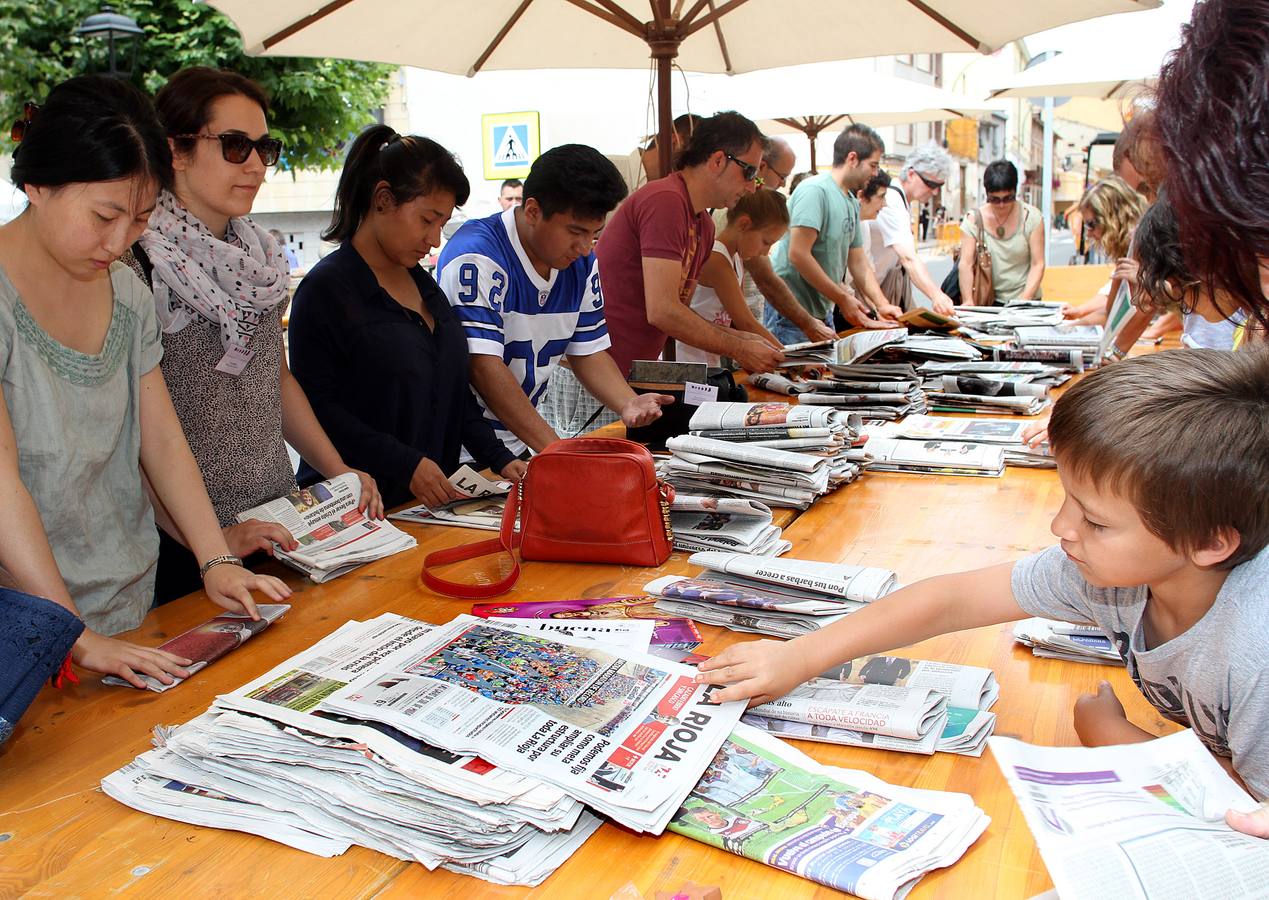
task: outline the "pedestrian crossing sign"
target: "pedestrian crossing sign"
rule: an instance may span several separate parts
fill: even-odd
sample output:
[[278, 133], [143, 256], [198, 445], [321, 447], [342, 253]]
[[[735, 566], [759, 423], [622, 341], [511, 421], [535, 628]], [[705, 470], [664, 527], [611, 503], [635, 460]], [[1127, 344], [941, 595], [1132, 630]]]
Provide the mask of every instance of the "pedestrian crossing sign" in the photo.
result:
[[506, 113], [482, 114], [484, 177], [489, 180], [525, 177], [540, 151], [539, 116], [537, 111]]

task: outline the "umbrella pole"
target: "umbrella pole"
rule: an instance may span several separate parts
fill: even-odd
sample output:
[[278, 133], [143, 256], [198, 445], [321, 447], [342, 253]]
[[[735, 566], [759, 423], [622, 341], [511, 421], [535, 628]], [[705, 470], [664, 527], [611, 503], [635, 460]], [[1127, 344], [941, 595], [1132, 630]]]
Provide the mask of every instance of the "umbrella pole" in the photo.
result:
[[648, 42], [652, 58], [656, 64], [658, 123], [658, 154], [661, 176], [665, 176], [671, 172], [673, 144], [672, 89], [672, 64], [678, 53], [683, 36], [680, 31], [678, 22], [672, 17], [671, 0], [652, 0], [653, 22], [649, 24]]

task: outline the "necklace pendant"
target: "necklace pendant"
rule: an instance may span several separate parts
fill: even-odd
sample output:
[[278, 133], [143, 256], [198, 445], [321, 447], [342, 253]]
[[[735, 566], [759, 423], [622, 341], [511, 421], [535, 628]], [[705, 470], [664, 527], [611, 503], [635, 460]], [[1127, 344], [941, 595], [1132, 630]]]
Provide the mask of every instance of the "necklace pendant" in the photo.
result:
[[999, 238], [1003, 238], [1005, 233], [1005, 229], [1003, 225], [998, 225], [996, 228], [996, 233]]

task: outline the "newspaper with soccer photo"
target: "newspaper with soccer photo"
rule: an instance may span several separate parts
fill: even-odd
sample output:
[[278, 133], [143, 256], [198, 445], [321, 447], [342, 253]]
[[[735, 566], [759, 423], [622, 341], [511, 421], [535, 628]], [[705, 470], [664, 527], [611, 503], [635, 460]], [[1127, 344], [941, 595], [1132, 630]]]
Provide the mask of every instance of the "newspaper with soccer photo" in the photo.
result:
[[892, 786], [864, 772], [822, 765], [776, 738], [741, 724], [724, 744], [669, 827], [682, 835], [869, 900], [892, 900], [903, 897], [928, 871], [954, 864], [990, 823], [969, 795]]
[[356, 474], [346, 473], [239, 513], [237, 517], [240, 522], [256, 519], [280, 524], [289, 531], [299, 545], [299, 549], [288, 551], [275, 544], [272, 552], [276, 558], [309, 576], [315, 582], [322, 583], [368, 562], [388, 556], [416, 546], [416, 540], [387, 521], [369, 518], [358, 508], [360, 501], [360, 483]]

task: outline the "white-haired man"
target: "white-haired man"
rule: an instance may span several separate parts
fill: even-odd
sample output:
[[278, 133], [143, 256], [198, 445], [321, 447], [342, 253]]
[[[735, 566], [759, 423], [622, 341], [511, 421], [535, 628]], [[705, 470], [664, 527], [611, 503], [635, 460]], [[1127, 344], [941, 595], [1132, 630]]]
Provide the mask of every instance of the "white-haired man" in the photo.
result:
[[935, 311], [944, 314], [952, 314], [952, 302], [929, 273], [924, 263], [917, 256], [912, 227], [911, 203], [920, 204], [931, 198], [947, 181], [951, 164], [947, 151], [932, 142], [912, 150], [901, 169], [899, 178], [890, 185], [884, 206], [875, 220], [865, 223], [865, 246], [882, 291], [888, 301], [907, 310], [913, 307], [912, 288], [913, 284], [931, 300]]

